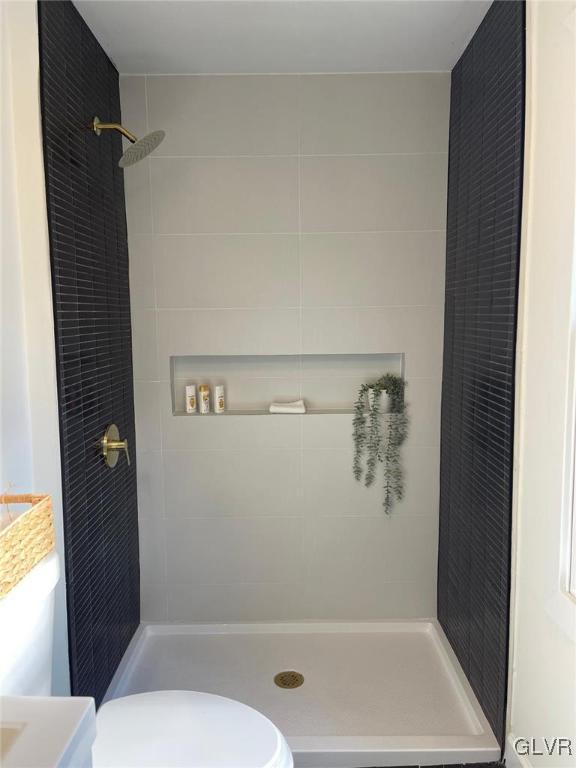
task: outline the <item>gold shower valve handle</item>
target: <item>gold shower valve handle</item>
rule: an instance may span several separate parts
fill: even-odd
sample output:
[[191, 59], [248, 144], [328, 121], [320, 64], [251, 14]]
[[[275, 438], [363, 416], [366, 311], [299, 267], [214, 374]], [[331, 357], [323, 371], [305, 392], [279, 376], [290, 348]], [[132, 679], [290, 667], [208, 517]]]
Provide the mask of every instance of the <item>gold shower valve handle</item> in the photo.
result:
[[125, 451], [127, 462], [130, 466], [130, 458], [127, 439], [120, 440], [119, 430], [116, 424], [110, 424], [100, 442], [101, 446], [102, 454], [107, 465], [111, 468], [115, 467], [118, 461], [120, 451]]
[[128, 465], [130, 465], [130, 459], [128, 445], [128, 440], [127, 439], [120, 441], [108, 441], [107, 446], [107, 451], [118, 451], [125, 450]]

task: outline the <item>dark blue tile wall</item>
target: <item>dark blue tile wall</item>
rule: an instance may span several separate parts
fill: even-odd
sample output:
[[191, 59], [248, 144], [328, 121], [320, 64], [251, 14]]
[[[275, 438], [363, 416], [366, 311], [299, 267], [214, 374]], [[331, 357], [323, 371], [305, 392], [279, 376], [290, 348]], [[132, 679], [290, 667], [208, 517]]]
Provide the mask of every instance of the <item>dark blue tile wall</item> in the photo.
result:
[[509, 606], [514, 380], [523, 155], [525, 27], [523, 2], [495, 1], [452, 73], [449, 164], [444, 358], [442, 405], [440, 530], [438, 596], [438, 617], [498, 739], [503, 744], [506, 697]]
[[[120, 135], [108, 133], [99, 138], [87, 128], [96, 114], [103, 120], [120, 121], [118, 74], [71, 2], [50, 0], [39, 4], [42, 115], [55, 322], [63, 485], [67, 589], [72, 693], [94, 696], [99, 703], [139, 622], [139, 577], [135, 451], [128, 260], [123, 175], [117, 164], [123, 150]], [[129, 438], [133, 464], [129, 468], [122, 456], [114, 471], [105, 466], [97, 445], [110, 422], [117, 422], [122, 436]]]

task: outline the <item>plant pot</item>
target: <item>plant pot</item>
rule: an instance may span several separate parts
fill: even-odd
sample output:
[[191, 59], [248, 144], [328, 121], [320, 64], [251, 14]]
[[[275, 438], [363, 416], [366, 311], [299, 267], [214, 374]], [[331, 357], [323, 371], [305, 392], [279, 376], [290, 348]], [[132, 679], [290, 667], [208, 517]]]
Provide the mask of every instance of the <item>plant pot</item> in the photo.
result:
[[[380, 412], [383, 414], [388, 413], [390, 409], [390, 399], [387, 393], [383, 391], [380, 396], [381, 401], [380, 406]], [[367, 400], [368, 410], [371, 411], [373, 407], [374, 400], [375, 394], [374, 389], [370, 388], [367, 393]]]

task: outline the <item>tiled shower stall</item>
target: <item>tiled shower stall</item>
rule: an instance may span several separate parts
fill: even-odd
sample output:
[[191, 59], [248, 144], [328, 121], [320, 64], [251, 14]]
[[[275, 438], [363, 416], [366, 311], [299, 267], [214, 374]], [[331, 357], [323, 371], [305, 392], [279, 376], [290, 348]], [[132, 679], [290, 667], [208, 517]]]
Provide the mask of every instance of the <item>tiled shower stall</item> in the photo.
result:
[[[417, 74], [306, 76], [187, 76], [121, 77], [122, 118], [140, 134], [163, 125], [168, 136], [156, 154], [126, 173], [139, 479], [143, 618], [151, 620], [238, 621], [410, 618], [435, 615], [439, 457], [449, 99], [449, 74]], [[352, 478], [351, 408], [360, 383], [389, 371], [406, 374], [411, 429], [405, 448], [406, 498], [389, 518], [381, 511], [382, 488], [365, 489]], [[184, 383], [225, 381], [230, 407], [264, 409], [271, 400], [304, 397], [312, 409], [329, 411], [292, 417], [245, 414], [202, 419], [180, 415]], [[171, 382], [171, 363], [179, 360], [180, 377]]]
[[[476, 762], [497, 759], [504, 739], [507, 675], [514, 372], [524, 107], [524, 4], [495, 0], [452, 72], [353, 74], [119, 75], [72, 2], [40, 2], [43, 122], [56, 330], [73, 693], [105, 699], [139, 691], [180, 687], [228, 695], [269, 714], [286, 734], [301, 768]], [[406, 495], [386, 515], [380, 481], [368, 490], [353, 479], [352, 409], [358, 389], [387, 372], [405, 377], [410, 432], [402, 450]], [[120, 121], [138, 136], [163, 128], [167, 137], [152, 155], [122, 172], [116, 167], [123, 148], [118, 134], [95, 135], [90, 127], [95, 116]], [[228, 409], [223, 415], [186, 414], [183, 388], [192, 383], [225, 384]], [[135, 463], [110, 473], [96, 449], [106, 426], [115, 420], [135, 451]], [[300, 667], [308, 682], [288, 696], [271, 682], [276, 671]], [[269, 402], [301, 398], [309, 405], [305, 415], [269, 415]]]

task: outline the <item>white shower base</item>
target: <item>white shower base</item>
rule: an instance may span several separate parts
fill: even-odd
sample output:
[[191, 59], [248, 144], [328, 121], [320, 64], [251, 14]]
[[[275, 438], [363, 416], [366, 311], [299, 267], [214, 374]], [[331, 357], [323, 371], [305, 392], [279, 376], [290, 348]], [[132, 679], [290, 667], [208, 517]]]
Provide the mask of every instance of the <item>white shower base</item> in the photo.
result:
[[[187, 689], [215, 693], [242, 701], [267, 715], [285, 735], [293, 751], [297, 768], [367, 768], [371, 766], [411, 766], [498, 761], [500, 748], [439, 625], [433, 621], [406, 621], [398, 622], [331, 624], [324, 623], [197, 625], [143, 624], [132, 642], [108, 692], [107, 699], [152, 690]], [[283, 691], [273, 683], [274, 674], [283, 670], [297, 670], [306, 677], [303, 687]]]

